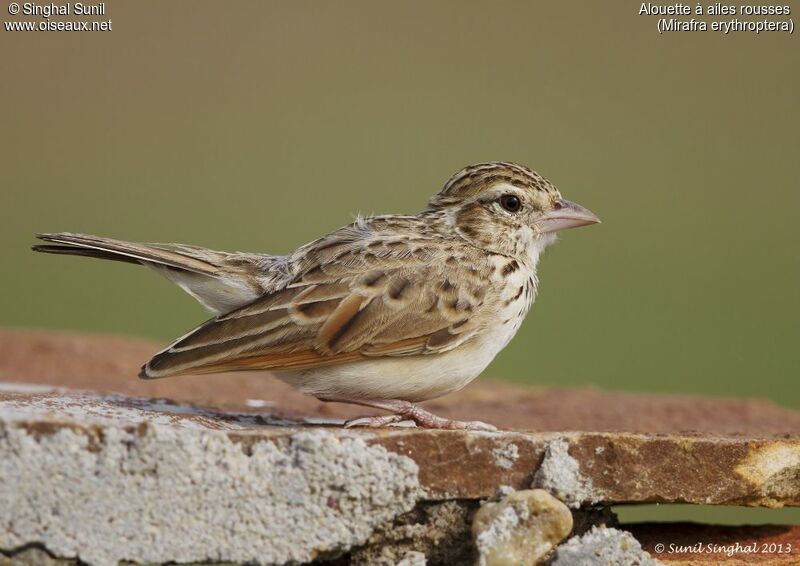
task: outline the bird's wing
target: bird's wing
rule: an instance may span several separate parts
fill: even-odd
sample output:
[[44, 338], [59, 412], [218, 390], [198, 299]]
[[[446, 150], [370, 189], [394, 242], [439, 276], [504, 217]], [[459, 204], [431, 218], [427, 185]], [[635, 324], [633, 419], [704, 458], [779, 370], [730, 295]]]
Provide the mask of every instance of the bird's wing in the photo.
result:
[[284, 288], [267, 294], [232, 312], [208, 321], [155, 356], [142, 370], [142, 377], [164, 377], [172, 375], [250, 369], [303, 369], [352, 361], [366, 357], [420, 355], [442, 352], [458, 346], [481, 330], [474, 314], [484, 304], [485, 284], [473, 266], [464, 267], [467, 278], [453, 276], [454, 265], [431, 261], [430, 251], [420, 247], [417, 254], [387, 252], [390, 242], [374, 246], [365, 254], [367, 244], [355, 246], [350, 242], [337, 255], [332, 244], [316, 255], [323, 258]]

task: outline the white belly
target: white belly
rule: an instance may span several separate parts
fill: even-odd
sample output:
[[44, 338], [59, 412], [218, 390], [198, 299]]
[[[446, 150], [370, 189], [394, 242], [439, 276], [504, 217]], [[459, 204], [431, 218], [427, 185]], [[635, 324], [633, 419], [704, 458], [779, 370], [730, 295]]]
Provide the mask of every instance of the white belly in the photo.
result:
[[318, 397], [371, 400], [397, 399], [418, 402], [438, 397], [461, 389], [480, 374], [511, 338], [518, 328], [518, 324], [509, 323], [451, 351], [439, 354], [374, 358], [351, 363], [297, 371], [275, 373], [278, 377], [304, 393]]

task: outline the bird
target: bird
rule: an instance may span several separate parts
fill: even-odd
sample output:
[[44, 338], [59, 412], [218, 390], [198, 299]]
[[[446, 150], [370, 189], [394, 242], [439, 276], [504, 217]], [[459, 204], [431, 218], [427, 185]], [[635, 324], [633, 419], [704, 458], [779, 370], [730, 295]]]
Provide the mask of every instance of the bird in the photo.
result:
[[478, 421], [461, 421], [440, 417], [417, 404], [461, 389], [478, 376], [515, 335], [537, 296], [537, 267], [541, 255], [561, 230], [598, 223], [600, 219], [589, 210], [564, 198], [549, 180], [525, 166], [510, 162], [494, 161], [467, 166], [453, 175], [419, 214], [358, 217], [353, 222], [283, 255], [219, 251], [183, 244], [137, 243], [69, 232], [37, 234], [37, 238], [49, 243], [33, 246], [34, 251], [121, 261], [148, 266], [184, 290], [216, 316], [174, 341], [144, 365], [139, 376], [144, 379], [245, 370], [266, 370], [305, 394], [327, 402], [343, 402], [380, 409], [388, 413], [345, 421], [345, 427], [381, 427], [405, 423], [423, 428], [477, 430], [497, 430], [492, 425]]

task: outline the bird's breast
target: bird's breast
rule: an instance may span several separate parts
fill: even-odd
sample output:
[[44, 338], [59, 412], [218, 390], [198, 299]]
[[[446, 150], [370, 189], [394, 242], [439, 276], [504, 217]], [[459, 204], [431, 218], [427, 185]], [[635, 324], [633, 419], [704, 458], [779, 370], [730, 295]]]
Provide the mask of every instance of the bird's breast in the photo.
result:
[[496, 340], [501, 344], [498, 350], [505, 347], [518, 330], [534, 302], [537, 290], [537, 280], [535, 271], [524, 265], [513, 262], [498, 270], [502, 278], [495, 283], [494, 314], [493, 319], [495, 323], [487, 328], [487, 334], [494, 335]]

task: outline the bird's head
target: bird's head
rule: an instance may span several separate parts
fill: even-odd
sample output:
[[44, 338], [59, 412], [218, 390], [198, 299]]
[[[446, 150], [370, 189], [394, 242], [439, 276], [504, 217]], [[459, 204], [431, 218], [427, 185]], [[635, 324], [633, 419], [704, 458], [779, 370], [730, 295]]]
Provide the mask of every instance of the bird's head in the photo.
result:
[[543, 249], [555, 240], [556, 231], [600, 222], [599, 218], [586, 208], [562, 198], [560, 193], [550, 181], [526, 167], [509, 162], [491, 162], [465, 167], [450, 178], [441, 191], [432, 198], [429, 204], [432, 210], [446, 210], [455, 230], [470, 243], [487, 250], [514, 256], [531, 258], [534, 263]]

